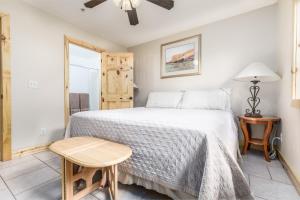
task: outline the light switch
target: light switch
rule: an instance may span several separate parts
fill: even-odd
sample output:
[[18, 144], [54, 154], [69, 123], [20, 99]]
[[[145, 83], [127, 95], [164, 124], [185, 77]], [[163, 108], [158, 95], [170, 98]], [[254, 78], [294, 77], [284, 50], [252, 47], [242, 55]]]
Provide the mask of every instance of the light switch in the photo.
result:
[[29, 80], [28, 83], [28, 87], [32, 89], [38, 89], [38, 82], [33, 80]]

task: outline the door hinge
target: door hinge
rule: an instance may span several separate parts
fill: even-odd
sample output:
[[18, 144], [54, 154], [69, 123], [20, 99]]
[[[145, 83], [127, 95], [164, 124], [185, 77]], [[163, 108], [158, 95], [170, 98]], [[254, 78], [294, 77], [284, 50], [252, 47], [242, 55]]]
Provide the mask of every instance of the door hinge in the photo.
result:
[[0, 99], [3, 99], [3, 94], [1, 94], [0, 97]]
[[292, 74], [296, 74], [298, 72], [298, 68], [292, 68], [291, 71]]

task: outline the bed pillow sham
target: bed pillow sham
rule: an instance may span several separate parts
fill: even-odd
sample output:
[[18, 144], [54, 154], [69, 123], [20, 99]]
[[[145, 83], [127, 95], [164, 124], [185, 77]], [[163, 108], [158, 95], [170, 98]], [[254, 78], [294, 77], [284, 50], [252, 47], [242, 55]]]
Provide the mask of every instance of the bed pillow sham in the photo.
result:
[[178, 108], [178, 106], [182, 99], [183, 95], [183, 93], [181, 92], [151, 92], [148, 96], [148, 98], [146, 106], [148, 108]]
[[185, 109], [205, 109], [220, 110], [224, 110], [228, 111], [231, 109], [230, 100], [231, 93], [231, 89], [217, 89], [213, 90], [204, 90], [190, 91], [186, 91], [183, 96], [182, 102], [180, 108]]

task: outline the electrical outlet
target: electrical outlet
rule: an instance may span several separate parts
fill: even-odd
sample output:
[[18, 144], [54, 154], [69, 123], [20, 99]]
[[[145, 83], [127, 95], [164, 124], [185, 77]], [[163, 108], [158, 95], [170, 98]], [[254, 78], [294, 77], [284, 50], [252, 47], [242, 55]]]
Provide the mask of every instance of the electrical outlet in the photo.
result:
[[43, 135], [41, 136], [46, 135], [47, 131], [47, 129], [45, 128], [41, 128], [40, 136], [41, 135]]

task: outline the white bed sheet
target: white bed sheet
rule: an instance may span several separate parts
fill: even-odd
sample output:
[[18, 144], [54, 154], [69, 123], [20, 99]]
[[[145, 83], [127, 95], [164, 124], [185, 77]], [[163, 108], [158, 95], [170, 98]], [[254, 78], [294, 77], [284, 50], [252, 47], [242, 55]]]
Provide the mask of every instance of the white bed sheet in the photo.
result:
[[[237, 128], [234, 120], [234, 116], [232, 112], [217, 110], [186, 109], [151, 108], [139, 107], [136, 108], [94, 111], [83, 112], [73, 115], [73, 117], [82, 118], [87, 118], [91, 120], [104, 120], [115, 121], [120, 124], [137, 125], [137, 129], [143, 130], [143, 127], [155, 126], [160, 127], [171, 127], [179, 129], [196, 130], [209, 134], [213, 134], [221, 139], [235, 158], [237, 158], [238, 148], [238, 137]], [[66, 137], [70, 137], [69, 126], [66, 132]]]
[[[66, 136], [90, 136], [99, 137], [126, 144], [132, 147], [134, 154], [131, 159], [120, 166], [120, 170], [138, 177], [144, 178], [170, 188], [191, 194], [200, 198], [238, 198], [251, 199], [252, 197], [245, 178], [242, 173], [236, 161], [238, 153], [238, 137], [237, 128], [235, 124], [233, 114], [227, 111], [213, 110], [183, 109], [151, 108], [142, 108], [93, 111], [78, 113], [74, 114], [71, 118], [69, 130]], [[182, 162], [183, 166], [177, 161], [190, 154], [191, 158], [186, 163]], [[174, 160], [165, 160], [171, 163], [158, 170], [164, 163], [163, 159], [168, 159], [174, 156]], [[201, 174], [202, 180], [195, 180], [195, 174]], [[197, 152], [203, 148], [192, 150], [204, 144], [203, 152]], [[194, 163], [193, 158], [202, 159], [198, 163]], [[182, 184], [180, 181], [183, 175], [186, 176]], [[173, 155], [171, 150], [178, 147], [179, 151], [175, 150]], [[161, 151], [152, 155], [151, 151]], [[192, 161], [191, 168], [186, 164]], [[194, 147], [189, 146], [189, 142], [193, 143]], [[181, 155], [175, 155], [187, 150]], [[158, 144], [159, 150], [154, 146]], [[151, 157], [145, 159], [150, 153]], [[174, 142], [178, 137], [179, 141]], [[193, 155], [196, 151], [198, 155]], [[173, 167], [173, 163], [178, 168]], [[225, 182], [220, 183], [221, 179]], [[159, 159], [154, 157], [158, 155]]]

